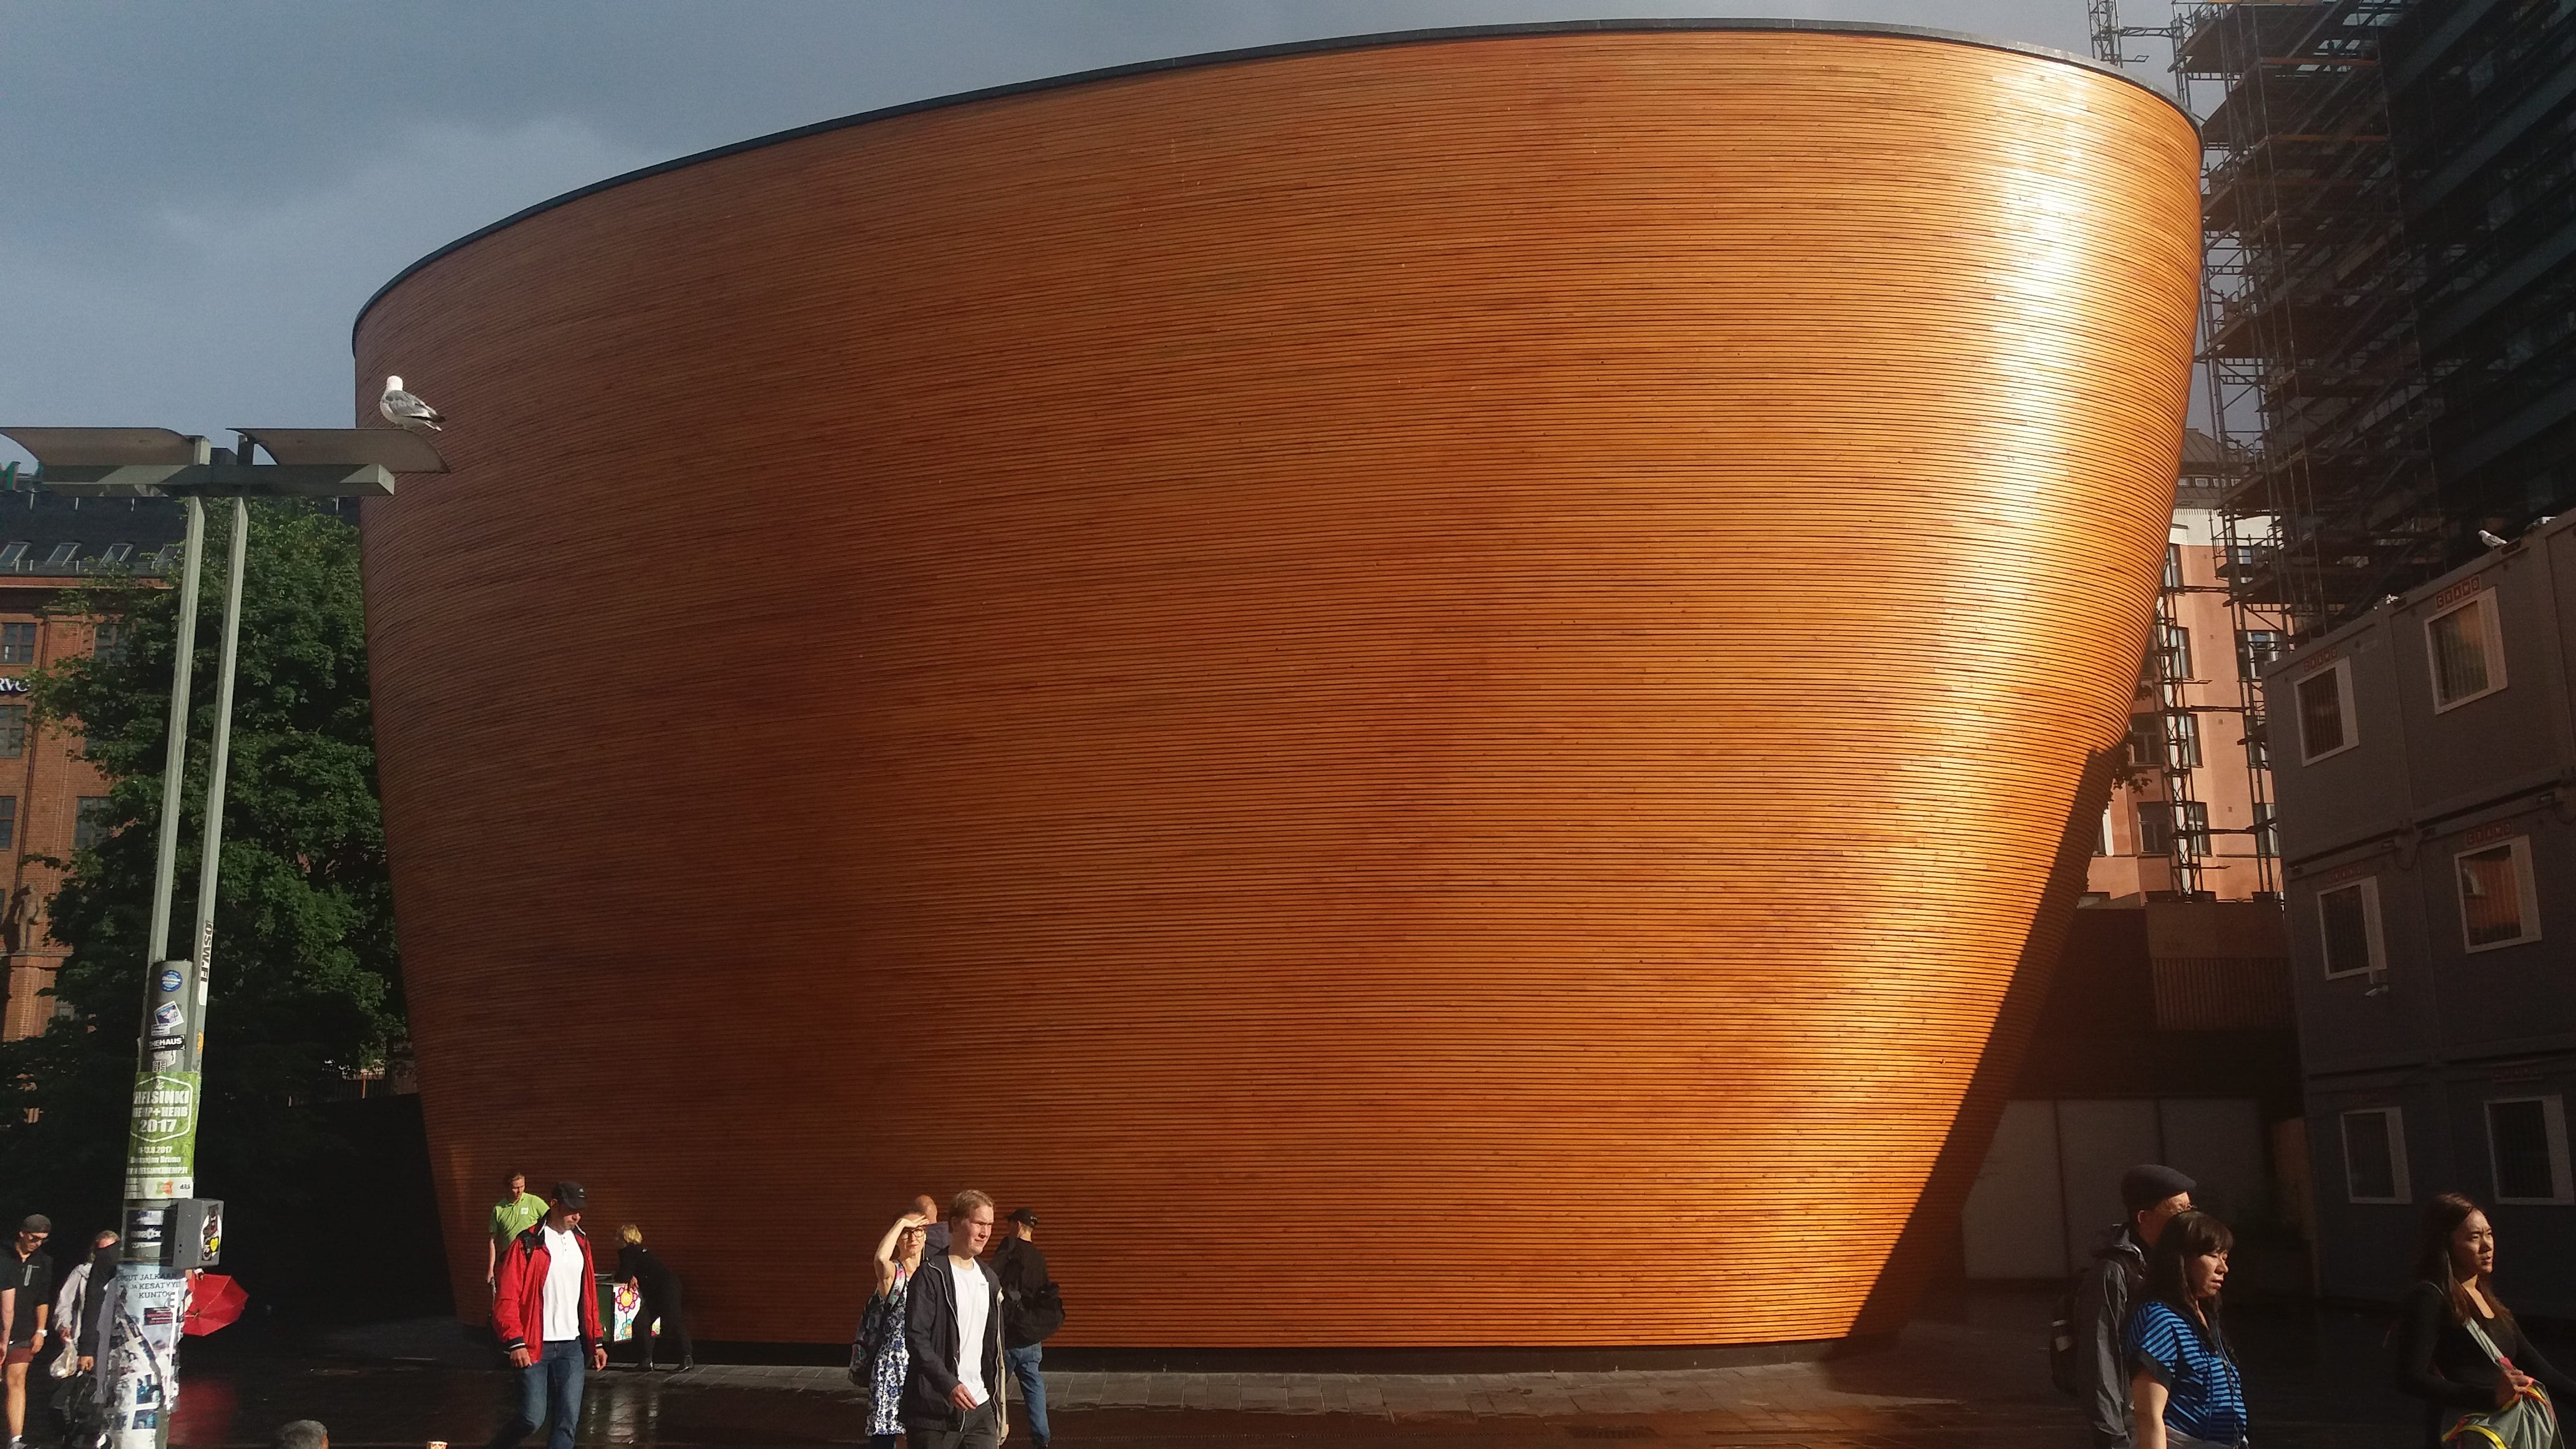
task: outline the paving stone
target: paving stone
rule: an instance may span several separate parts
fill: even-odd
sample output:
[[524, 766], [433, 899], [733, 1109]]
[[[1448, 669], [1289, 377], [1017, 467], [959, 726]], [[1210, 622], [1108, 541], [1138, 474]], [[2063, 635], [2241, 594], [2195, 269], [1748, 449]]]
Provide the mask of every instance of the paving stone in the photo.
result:
[[[2051, 1302], [2042, 1294], [1912, 1324], [1891, 1350], [1815, 1362], [1681, 1370], [1459, 1374], [1177, 1374], [1085, 1371], [1048, 1374], [1059, 1442], [1096, 1449], [1526, 1449], [1624, 1443], [1735, 1449], [2079, 1449], [2085, 1440], [2068, 1404], [2048, 1386], [2041, 1334]], [[328, 1350], [190, 1341], [173, 1443], [184, 1449], [255, 1449], [287, 1418], [320, 1417], [347, 1449], [409, 1449], [433, 1437], [468, 1446], [488, 1438], [509, 1383], [489, 1354], [366, 1362], [345, 1333]], [[816, 1449], [861, 1438], [860, 1400], [840, 1367], [712, 1365], [683, 1374], [618, 1371], [592, 1376], [579, 1441], [587, 1449]], [[2420, 1420], [2384, 1383], [2379, 1346], [2386, 1320], [2358, 1314], [2230, 1312], [2263, 1449], [2417, 1449]], [[436, 1342], [436, 1335], [412, 1330], [404, 1341]]]

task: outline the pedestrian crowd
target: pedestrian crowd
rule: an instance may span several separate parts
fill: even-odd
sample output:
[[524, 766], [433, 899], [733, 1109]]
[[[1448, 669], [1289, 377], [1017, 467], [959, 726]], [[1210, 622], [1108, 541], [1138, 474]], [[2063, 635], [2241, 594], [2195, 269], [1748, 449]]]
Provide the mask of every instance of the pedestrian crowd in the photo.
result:
[[40, 1397], [64, 1423], [68, 1442], [87, 1442], [101, 1427], [90, 1377], [101, 1352], [102, 1304], [116, 1273], [118, 1234], [101, 1230], [89, 1239], [89, 1250], [58, 1282], [53, 1257], [41, 1250], [53, 1233], [51, 1221], [41, 1213], [23, 1217], [5, 1255], [0, 1253], [0, 1325], [5, 1325], [5, 1415], [9, 1449], [25, 1449], [32, 1383], [51, 1385]]
[[[1008, 1434], [1010, 1394], [1017, 1391], [1034, 1445], [1049, 1444], [1041, 1345], [1064, 1321], [1061, 1294], [1035, 1241], [1039, 1215], [1024, 1205], [998, 1221], [991, 1197], [972, 1189], [955, 1195], [943, 1214], [924, 1194], [884, 1232], [873, 1255], [874, 1283], [852, 1347], [848, 1372], [863, 1397], [866, 1435], [876, 1449], [992, 1449]], [[571, 1449], [579, 1422], [586, 1373], [606, 1370], [609, 1342], [600, 1319], [593, 1251], [582, 1225], [587, 1193], [578, 1181], [557, 1182], [549, 1199], [527, 1193], [524, 1175], [513, 1171], [492, 1211], [487, 1269], [493, 1333], [515, 1374], [505, 1416], [488, 1449], [514, 1449], [542, 1426], [550, 1449]], [[631, 1223], [620, 1226], [615, 1281], [639, 1295], [633, 1333], [639, 1370], [652, 1370], [658, 1333], [680, 1371], [694, 1367], [681, 1282]]]
[[[2075, 1282], [2051, 1346], [2058, 1385], [2080, 1398], [2096, 1449], [2239, 1449], [2252, 1443], [2245, 1384], [2225, 1331], [2222, 1297], [2234, 1237], [2225, 1222], [2192, 1206], [2193, 1180], [2169, 1167], [2151, 1164], [2130, 1168], [2120, 1183], [2125, 1220], [2104, 1230]], [[2576, 1400], [2576, 1386], [2529, 1341], [2495, 1289], [2496, 1234], [2484, 1210], [2463, 1194], [2443, 1193], [2428, 1201], [2422, 1216], [2411, 1284], [2391, 1337], [2394, 1386], [2422, 1403], [2426, 1449], [2561, 1449], [2557, 1405]]]

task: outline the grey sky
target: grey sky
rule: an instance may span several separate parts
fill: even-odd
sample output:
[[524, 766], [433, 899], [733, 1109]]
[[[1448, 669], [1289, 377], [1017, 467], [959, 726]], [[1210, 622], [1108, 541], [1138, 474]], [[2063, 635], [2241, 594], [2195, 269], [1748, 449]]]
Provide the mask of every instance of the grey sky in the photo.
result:
[[2080, 52], [2086, 48], [2083, 0], [1842, 0], [1833, 4], [1546, 0], [935, 0], [869, 4], [773, 0], [455, 0], [451, 3], [123, 3], [119, 0], [12, 0], [0, 9], [0, 418], [59, 424], [162, 424], [216, 436], [230, 424], [347, 425], [350, 321], [373, 289], [421, 254], [523, 206], [634, 167], [776, 130], [914, 99], [1146, 59], [1327, 36], [1419, 27], [1602, 16], [1777, 15], [1886, 21], [1984, 33]]

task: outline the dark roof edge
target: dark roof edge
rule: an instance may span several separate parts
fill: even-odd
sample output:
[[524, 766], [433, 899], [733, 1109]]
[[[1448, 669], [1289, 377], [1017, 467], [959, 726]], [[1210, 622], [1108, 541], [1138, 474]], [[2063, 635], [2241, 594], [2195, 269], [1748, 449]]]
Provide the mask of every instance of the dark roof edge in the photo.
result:
[[389, 292], [436, 261], [530, 217], [628, 183], [724, 157], [835, 130], [942, 108], [1160, 72], [1305, 54], [1434, 42], [1585, 32], [1720, 31], [1787, 31], [1929, 40], [2013, 53], [2083, 67], [2130, 84], [2172, 107], [2197, 129], [2198, 121], [2173, 98], [2115, 66], [2048, 47], [1948, 30], [1886, 23], [1785, 18], [1644, 18], [1575, 20], [1432, 28], [1312, 39], [1137, 62], [917, 100], [784, 130], [664, 161], [583, 186], [522, 209], [448, 243], [414, 261], [376, 290], [352, 320], [352, 348], [365, 317]]

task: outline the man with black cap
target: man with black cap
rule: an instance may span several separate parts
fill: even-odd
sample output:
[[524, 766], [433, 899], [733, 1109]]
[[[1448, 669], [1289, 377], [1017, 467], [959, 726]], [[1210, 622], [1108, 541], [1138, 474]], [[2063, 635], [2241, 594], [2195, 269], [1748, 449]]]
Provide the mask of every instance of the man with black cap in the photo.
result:
[[1044, 1256], [1033, 1244], [1038, 1217], [1032, 1208], [1020, 1205], [1007, 1216], [991, 1263], [1003, 1296], [1004, 1362], [1021, 1394], [1036, 1449], [1047, 1449], [1049, 1434], [1042, 1366], [1042, 1340], [1061, 1325], [1061, 1309]]
[[580, 1225], [586, 1194], [578, 1181], [557, 1182], [547, 1216], [514, 1237], [498, 1266], [491, 1320], [496, 1337], [520, 1376], [510, 1414], [490, 1441], [490, 1449], [513, 1449], [540, 1424], [549, 1424], [548, 1449], [572, 1449], [581, 1407], [585, 1371], [604, 1371], [607, 1353], [599, 1322], [592, 1251]]
[[24, 1217], [8, 1253], [0, 1256], [0, 1324], [5, 1324], [5, 1411], [9, 1449], [23, 1449], [27, 1377], [34, 1359], [43, 1347], [51, 1304], [53, 1279], [51, 1258], [38, 1251], [52, 1231], [49, 1219], [39, 1213]]
[[2081, 1383], [2079, 1394], [2096, 1449], [2129, 1449], [2133, 1439], [2128, 1374], [2124, 1361], [2124, 1334], [2129, 1313], [2144, 1285], [2148, 1256], [2168, 1220], [2191, 1208], [2192, 1179], [2169, 1167], [2143, 1163], [2123, 1173], [2120, 1188], [2126, 1219], [2102, 1232], [2076, 1285], [2073, 1326], [2079, 1336], [2076, 1366]]

